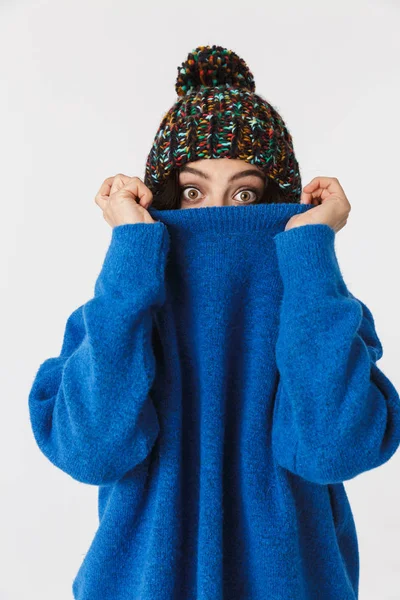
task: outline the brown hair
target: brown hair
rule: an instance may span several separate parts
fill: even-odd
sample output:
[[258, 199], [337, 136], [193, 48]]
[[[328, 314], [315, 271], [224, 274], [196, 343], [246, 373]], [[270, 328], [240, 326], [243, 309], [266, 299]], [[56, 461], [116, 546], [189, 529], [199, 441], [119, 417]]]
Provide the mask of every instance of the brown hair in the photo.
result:
[[[179, 169], [175, 168], [172, 171], [169, 177], [160, 192], [156, 193], [153, 198], [152, 207], [159, 210], [163, 210], [180, 209], [181, 205], [181, 187], [179, 184]], [[275, 203], [288, 203], [281, 194], [280, 188], [273, 180], [268, 178], [266, 186], [263, 195], [258, 203], [268, 204]]]

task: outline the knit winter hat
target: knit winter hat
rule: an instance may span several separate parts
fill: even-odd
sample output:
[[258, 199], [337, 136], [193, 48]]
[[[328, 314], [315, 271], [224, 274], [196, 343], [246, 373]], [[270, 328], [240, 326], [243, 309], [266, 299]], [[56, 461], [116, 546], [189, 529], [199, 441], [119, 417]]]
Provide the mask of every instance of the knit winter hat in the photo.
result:
[[237, 158], [260, 167], [268, 178], [276, 182], [280, 189], [283, 203], [300, 203], [301, 179], [298, 163], [294, 154], [292, 138], [282, 118], [274, 107], [255, 92], [254, 78], [244, 60], [231, 50], [214, 45], [210, 46], [197, 46], [178, 69], [178, 74], [175, 85], [178, 100], [165, 114], [160, 124], [146, 162], [144, 182], [155, 195], [163, 186], [174, 168], [180, 168], [184, 163], [207, 158]]

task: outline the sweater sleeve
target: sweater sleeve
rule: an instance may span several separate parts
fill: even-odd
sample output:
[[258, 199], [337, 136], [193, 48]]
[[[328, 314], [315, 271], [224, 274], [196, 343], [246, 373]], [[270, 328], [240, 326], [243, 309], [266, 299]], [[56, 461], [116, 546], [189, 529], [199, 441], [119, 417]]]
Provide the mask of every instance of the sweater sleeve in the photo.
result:
[[278, 233], [274, 237], [276, 251], [283, 287], [276, 351], [276, 358], [279, 376], [273, 414], [272, 437], [273, 452], [280, 465], [307, 480], [320, 484], [339, 483], [379, 466], [389, 460], [400, 444], [400, 399], [394, 385], [376, 364], [382, 355], [382, 348], [371, 312], [366, 305], [349, 292], [342, 276], [335, 252], [335, 232], [330, 226], [323, 224], [309, 224]]
[[37, 369], [29, 395], [29, 410], [32, 429], [37, 444], [44, 455], [56, 466], [80, 482], [95, 485], [113, 484], [147, 457], [159, 433], [159, 424], [155, 407], [151, 401], [150, 390], [155, 374], [155, 359], [152, 349], [152, 310], [165, 301], [164, 273], [169, 244], [168, 232], [163, 222], [150, 223], [124, 224], [113, 228], [110, 244], [94, 288], [94, 297], [72, 312], [67, 320], [60, 355], [44, 361]]

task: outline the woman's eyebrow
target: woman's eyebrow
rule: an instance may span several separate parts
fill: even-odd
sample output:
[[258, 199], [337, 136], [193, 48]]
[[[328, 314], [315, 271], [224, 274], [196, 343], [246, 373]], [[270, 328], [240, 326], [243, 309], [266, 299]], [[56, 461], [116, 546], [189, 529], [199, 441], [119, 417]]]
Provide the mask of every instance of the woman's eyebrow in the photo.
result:
[[[253, 169], [247, 169], [237, 173], [230, 177], [229, 182], [248, 176], [253, 175], [259, 177], [265, 183], [266, 178], [259, 170]], [[186, 165], [183, 165], [180, 170], [181, 173], [186, 172], [201, 176], [205, 179], [209, 180], [210, 178], [208, 175], [201, 171], [193, 168]]]
[[233, 181], [243, 177], [253, 175], [259, 177], [264, 183], [265, 181], [265, 177], [260, 171], [253, 169], [249, 169], [242, 171], [232, 176], [229, 180], [229, 181]]

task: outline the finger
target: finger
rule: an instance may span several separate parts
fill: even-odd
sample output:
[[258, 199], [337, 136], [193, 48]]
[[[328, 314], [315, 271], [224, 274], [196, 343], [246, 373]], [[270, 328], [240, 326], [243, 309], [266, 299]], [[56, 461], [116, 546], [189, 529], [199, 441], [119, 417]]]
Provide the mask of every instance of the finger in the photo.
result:
[[110, 195], [118, 191], [124, 187], [128, 181], [133, 178], [126, 175], [119, 173], [113, 179], [112, 184], [110, 190]]
[[316, 177], [310, 181], [307, 185], [303, 187], [302, 196], [305, 200], [305, 203], [308, 204], [315, 205], [316, 201], [315, 200], [319, 198], [323, 192], [323, 188], [320, 182], [321, 178]]
[[95, 203], [104, 211], [105, 208], [110, 195], [111, 189], [115, 176], [110, 177], [106, 178], [100, 187], [95, 197]]
[[95, 198], [95, 202], [101, 209], [104, 212], [110, 199], [108, 195], [104, 196], [99, 194], [97, 194]]
[[106, 178], [99, 189], [97, 193], [97, 195], [105, 196], [109, 196], [111, 187], [113, 181], [115, 176], [111, 176], [111, 177]]
[[321, 200], [328, 197], [332, 194], [327, 190], [329, 189], [319, 186], [315, 187], [317, 188], [310, 190], [312, 191], [303, 191], [303, 193], [308, 200], [310, 204], [316, 205], [319, 204]]
[[123, 188], [129, 191], [134, 195], [138, 202], [142, 207], [147, 208], [151, 204], [153, 197], [151, 190], [147, 187], [141, 179], [136, 177], [130, 179]]
[[311, 194], [307, 193], [303, 191], [301, 194], [300, 201], [301, 204], [311, 204], [311, 200], [312, 198]]
[[123, 188], [127, 181], [131, 179], [130, 177], [120, 173], [116, 175], [106, 178], [100, 188], [96, 196], [95, 197], [95, 201], [98, 206], [104, 210], [110, 195], [119, 190]]
[[317, 191], [319, 187], [324, 190], [328, 190], [330, 193], [341, 192], [345, 193], [337, 178], [331, 177], [315, 177], [302, 189], [310, 193]]
[[321, 190], [321, 188], [317, 188], [319, 189], [314, 192], [311, 192], [311, 193], [303, 191], [301, 195], [301, 202], [302, 204], [311, 205], [318, 205], [318, 198], [320, 194]]

